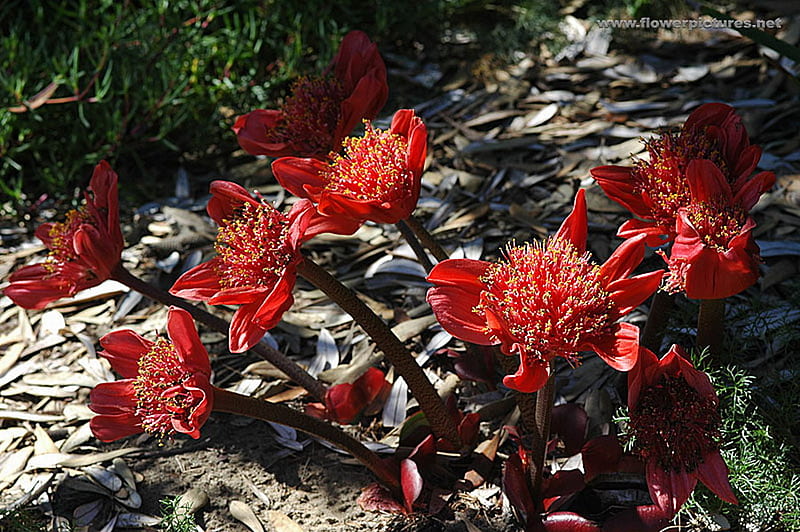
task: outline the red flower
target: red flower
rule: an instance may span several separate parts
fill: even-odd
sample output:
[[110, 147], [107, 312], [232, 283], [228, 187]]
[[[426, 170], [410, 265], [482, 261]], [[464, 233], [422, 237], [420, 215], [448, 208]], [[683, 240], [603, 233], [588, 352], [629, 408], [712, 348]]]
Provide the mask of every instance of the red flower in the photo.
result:
[[761, 155], [761, 148], [750, 143], [741, 119], [730, 106], [718, 103], [701, 105], [689, 116], [679, 134], [665, 133], [659, 138], [648, 142], [649, 161], [637, 160], [632, 168], [613, 165], [596, 167], [590, 171], [608, 197], [630, 210], [637, 219], [628, 220], [619, 229], [618, 236], [625, 238], [638, 234], [648, 234], [648, 245], [655, 246], [672, 241], [676, 235], [676, 220], [679, 210], [689, 204], [689, 194], [686, 170], [691, 161], [697, 159], [708, 159], [717, 166], [735, 195], [747, 185], [757, 184], [758, 196], [774, 184], [774, 173], [763, 172], [751, 178]]
[[60, 298], [74, 295], [78, 291], [98, 285], [110, 277], [112, 271], [119, 263], [124, 243], [120, 227], [117, 188], [118, 177], [106, 161], [102, 161], [95, 167], [88, 189], [85, 193], [86, 204], [78, 209], [69, 211], [64, 222], [42, 224], [36, 231], [36, 235], [51, 252], [43, 263], [23, 267], [10, 276], [10, 284], [3, 292], [17, 304], [25, 308], [40, 309]]
[[678, 211], [677, 234], [668, 262], [670, 270], [666, 285], [668, 291], [685, 290], [687, 297], [698, 299], [720, 299], [739, 293], [755, 283], [759, 276], [759, 249], [753, 238], [752, 230], [755, 226], [754, 220], [746, 214], [756, 202], [761, 193], [761, 182], [755, 179], [748, 182], [734, 196], [721, 171], [709, 160], [695, 160], [689, 164], [686, 171], [689, 190], [689, 204]]
[[506, 385], [523, 392], [534, 392], [544, 385], [549, 375], [550, 360], [557, 355], [575, 362], [578, 351], [593, 350], [616, 370], [627, 371], [634, 366], [638, 353], [638, 327], [628, 323], [617, 323], [618, 319], [631, 311], [653, 293], [660, 282], [663, 272], [658, 271], [627, 278], [644, 257], [644, 236], [632, 238], [620, 245], [602, 266], [591, 263], [585, 250], [587, 234], [587, 215], [584, 191], [579, 190], [571, 213], [554, 236], [541, 243], [507, 248], [506, 260], [495, 264], [477, 260], [461, 259], [445, 260], [434, 267], [427, 279], [435, 285], [429, 290], [427, 298], [440, 324], [450, 333], [463, 340], [481, 345], [499, 344], [506, 355], [520, 355], [521, 361], [517, 374], [503, 378]]
[[[352, 31], [344, 37], [337, 54], [323, 77], [313, 79], [301, 78], [294, 83], [291, 96], [287, 98], [280, 110], [269, 110], [259, 109], [237, 118], [233, 129], [242, 148], [253, 155], [265, 155], [276, 157], [289, 155], [304, 156], [323, 156], [333, 149], [338, 149], [342, 140], [363, 119], [373, 119], [384, 105], [388, 96], [386, 69], [375, 44], [362, 31]], [[333, 75], [327, 75], [331, 69]]]
[[358, 228], [356, 223], [349, 224], [319, 215], [308, 200], [297, 201], [286, 216], [268, 204], [253, 199], [244, 188], [232, 182], [216, 181], [211, 184], [212, 197], [207, 207], [208, 214], [220, 225], [215, 246], [218, 256], [188, 271], [179, 278], [170, 290], [172, 294], [186, 299], [204, 301], [210, 304], [240, 305], [230, 325], [229, 347], [232, 352], [241, 352], [251, 348], [277, 323], [293, 301], [292, 291], [296, 280], [296, 265], [304, 259], [299, 249], [301, 244], [316, 235], [326, 231], [350, 234]]
[[124, 379], [98, 385], [91, 391], [89, 408], [98, 415], [92, 418], [90, 425], [92, 432], [98, 439], [108, 442], [143, 432], [165, 436], [183, 433], [197, 439], [202, 426], [211, 414], [213, 402], [213, 390], [210, 382], [211, 370], [207, 351], [201, 342], [190, 314], [182, 309], [171, 307], [168, 314], [167, 329], [170, 340], [159, 338], [154, 343], [129, 330], [114, 331], [101, 338], [100, 343], [105, 350], [99, 354], [108, 359], [113, 367]]
[[374, 221], [380, 223], [395, 223], [409, 217], [416, 206], [420, 191], [420, 183], [427, 150], [427, 130], [421, 119], [415, 116], [412, 109], [396, 111], [389, 131], [378, 130], [367, 124], [365, 135], [359, 138], [349, 137], [343, 141], [344, 155], [331, 155], [327, 161], [310, 158], [285, 157], [274, 161], [272, 167], [274, 175], [281, 185], [294, 195], [307, 198], [318, 204], [318, 211], [327, 215]]
[[722, 499], [731, 503], [738, 503], [728, 480], [728, 470], [720, 454], [719, 443], [721, 420], [718, 411], [718, 399], [707, 375], [695, 369], [679, 346], [673, 346], [661, 361], [649, 350], [642, 348], [636, 368], [629, 373], [629, 388], [628, 403], [630, 414], [630, 427], [635, 443], [635, 450], [645, 462], [648, 485], [652, 501], [670, 515], [675, 515], [690, 495], [699, 480]]

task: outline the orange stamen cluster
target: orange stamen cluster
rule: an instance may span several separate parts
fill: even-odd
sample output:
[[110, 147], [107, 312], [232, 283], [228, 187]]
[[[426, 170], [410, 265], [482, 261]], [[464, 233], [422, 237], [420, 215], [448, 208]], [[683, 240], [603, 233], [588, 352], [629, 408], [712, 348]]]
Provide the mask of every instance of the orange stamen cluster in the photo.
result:
[[343, 143], [344, 155], [334, 154], [323, 176], [326, 182], [325, 189], [330, 192], [340, 194], [349, 198], [363, 201], [376, 200], [383, 202], [391, 202], [404, 197], [407, 193], [403, 184], [411, 177], [407, 162], [407, 143], [405, 139], [391, 132], [375, 129], [365, 120], [366, 130], [363, 137], [348, 137]]
[[636, 159], [632, 173], [634, 193], [649, 197], [653, 220], [672, 226], [676, 217], [678, 209], [689, 204], [690, 196], [688, 185], [685, 177], [688, 164], [695, 159], [710, 159], [727, 176], [728, 168], [716, 143], [705, 132], [685, 131], [678, 135], [667, 133], [646, 143], [650, 156], [649, 162]]
[[[479, 304], [472, 310], [484, 317], [490, 313], [504, 322], [508, 332], [522, 346], [524, 356], [540, 358], [550, 353], [564, 357], [575, 363], [578, 346], [590, 336], [602, 332], [612, 324], [613, 303], [600, 278], [600, 267], [590, 261], [587, 253], [580, 253], [567, 239], [552, 238], [543, 242], [508, 248], [505, 253], [505, 261], [492, 265], [481, 279], [486, 286]], [[493, 335], [492, 331], [487, 328], [487, 333]]]
[[139, 373], [133, 384], [136, 400], [136, 416], [140, 418], [142, 427], [145, 432], [163, 436], [175, 433], [173, 419], [188, 420], [191, 414], [199, 401], [197, 397], [190, 393], [183, 385], [191, 376], [182, 363], [173, 344], [164, 338], [159, 338], [146, 354], [141, 356], [138, 362]]
[[653, 458], [664, 471], [681, 472], [693, 472], [703, 461], [705, 456], [718, 450], [719, 444], [721, 420], [716, 403], [712, 398], [701, 395], [680, 375], [674, 376], [663, 375], [657, 383], [643, 390], [635, 410], [631, 412], [629, 426], [635, 442], [635, 451], [646, 461]]
[[268, 139], [273, 142], [292, 142], [303, 143], [306, 152], [324, 154], [329, 151], [332, 143], [332, 136], [337, 127], [341, 113], [341, 105], [347, 96], [340, 82], [334, 78], [311, 78], [303, 77], [294, 82], [291, 95], [285, 101], [281, 109], [283, 121], [278, 127], [267, 131]]
[[688, 205], [686, 211], [688, 219], [704, 244], [720, 252], [728, 251], [731, 239], [740, 234], [745, 223], [746, 215], [741, 208], [719, 200], [710, 202], [695, 202]]
[[75, 235], [82, 224], [91, 223], [91, 218], [85, 207], [68, 211], [65, 221], [52, 224], [48, 234], [50, 238], [50, 251], [47, 262], [52, 268], [56, 265], [74, 260], [78, 258], [73, 243]]
[[266, 204], [255, 204], [247, 202], [232, 219], [225, 221], [218, 231], [215, 247], [220, 259], [217, 266], [217, 272], [222, 288], [265, 286], [273, 286], [296, 254], [287, 246], [289, 221], [280, 212]]

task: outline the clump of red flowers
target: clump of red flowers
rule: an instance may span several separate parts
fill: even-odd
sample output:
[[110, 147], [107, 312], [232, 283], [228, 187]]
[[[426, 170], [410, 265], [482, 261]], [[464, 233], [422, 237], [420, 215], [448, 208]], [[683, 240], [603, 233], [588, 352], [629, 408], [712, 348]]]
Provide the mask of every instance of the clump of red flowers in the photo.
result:
[[10, 276], [10, 284], [3, 292], [22, 308], [40, 309], [63, 297], [71, 296], [81, 290], [95, 286], [108, 279], [119, 262], [124, 243], [120, 227], [117, 185], [119, 178], [106, 161], [101, 161], [95, 168], [88, 188], [85, 194], [85, 205], [66, 214], [66, 221], [39, 225], [35, 234], [51, 252], [44, 262], [21, 268]]
[[586, 252], [587, 214], [584, 191], [579, 189], [573, 210], [553, 237], [541, 243], [510, 247], [505, 251], [505, 260], [498, 263], [467, 259], [449, 259], [436, 265], [427, 278], [435, 286], [429, 290], [427, 299], [442, 327], [459, 339], [481, 345], [499, 345], [505, 355], [519, 355], [521, 360], [517, 374], [504, 377], [504, 384], [521, 392], [533, 392], [543, 387], [550, 374], [550, 360], [557, 356], [576, 362], [579, 351], [594, 351], [613, 368], [626, 372], [635, 365], [638, 354], [638, 327], [617, 321], [639, 305], [656, 290], [663, 274], [661, 270], [628, 278], [642, 260], [644, 252], [644, 236], [632, 238], [620, 245], [603, 265], [593, 263]]
[[386, 68], [375, 44], [362, 31], [352, 31], [345, 36], [335, 57], [323, 76], [315, 78], [300, 78], [293, 84], [291, 92], [279, 110], [258, 109], [237, 118], [233, 129], [242, 148], [252, 155], [318, 157], [326, 156], [331, 150], [338, 150], [342, 141], [362, 119], [374, 119], [388, 98], [388, 86], [386, 78]]
[[182, 433], [197, 439], [200, 434], [200, 429], [211, 413], [213, 404], [213, 389], [210, 383], [211, 371], [208, 354], [201, 342], [190, 314], [184, 310], [173, 307], [169, 310], [167, 325], [169, 340], [162, 338], [152, 341], [144, 338], [130, 330], [114, 331], [101, 338], [100, 343], [105, 350], [99, 353], [111, 363], [113, 369], [122, 376], [122, 380], [98, 385], [91, 392], [89, 408], [97, 414], [90, 422], [92, 433], [99, 439], [107, 442], [144, 432], [164, 437]]

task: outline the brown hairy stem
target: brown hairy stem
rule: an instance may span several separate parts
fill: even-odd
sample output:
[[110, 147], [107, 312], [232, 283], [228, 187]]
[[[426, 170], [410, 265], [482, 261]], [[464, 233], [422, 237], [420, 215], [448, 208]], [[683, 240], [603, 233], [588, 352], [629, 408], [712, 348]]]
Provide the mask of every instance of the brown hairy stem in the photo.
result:
[[314, 262], [307, 258], [297, 266], [297, 273], [321, 290], [344, 310], [349, 313], [382, 351], [398, 372], [405, 380], [429, 422], [432, 430], [436, 436], [445, 438], [457, 448], [461, 446], [460, 437], [454, 420], [449, 414], [442, 400], [413, 356], [382, 319], [357, 297], [355, 293]]
[[419, 262], [424, 268], [426, 272], [430, 272], [433, 267], [433, 265], [424, 248], [416, 236], [404, 219], [396, 223], [396, 225], [405, 239], [413, 250]]
[[374, 473], [381, 483], [402, 500], [400, 484], [398, 475], [392, 471], [384, 461], [360, 442], [340, 429], [324, 421], [310, 416], [281, 404], [277, 404], [214, 387], [213, 411], [235, 414], [288, 426], [324, 440], [348, 452]]
[[414, 216], [412, 214], [404, 221], [412, 231], [422, 245], [429, 250], [434, 257], [440, 262], [449, 258], [449, 254], [442, 248], [436, 240]]
[[701, 349], [708, 347], [712, 357], [718, 357], [721, 352], [724, 328], [725, 303], [724, 299], [716, 299], [712, 300], [701, 300], [698, 318], [697, 347]]
[[555, 379], [553, 362], [550, 361], [550, 375], [544, 387], [536, 393], [535, 419], [536, 427], [534, 432], [535, 436], [531, 450], [530, 473], [534, 496], [537, 504], [541, 504], [542, 499], [542, 485], [545, 466], [547, 444], [549, 439], [552, 413], [555, 394]]
[[645, 325], [643, 329], [640, 344], [655, 353], [659, 353], [664, 333], [667, 325], [669, 314], [674, 305], [674, 295], [660, 290], [655, 292], [653, 298]]
[[[111, 273], [111, 278], [148, 297], [163, 304], [179, 307], [189, 312], [195, 320], [221, 333], [228, 334], [229, 326], [228, 322], [188, 302], [154, 286], [135, 276], [119, 263]], [[300, 385], [318, 400], [324, 401], [327, 388], [320, 382], [283, 354], [264, 343], [260, 342], [250, 349], [259, 356], [272, 364], [290, 379]]]

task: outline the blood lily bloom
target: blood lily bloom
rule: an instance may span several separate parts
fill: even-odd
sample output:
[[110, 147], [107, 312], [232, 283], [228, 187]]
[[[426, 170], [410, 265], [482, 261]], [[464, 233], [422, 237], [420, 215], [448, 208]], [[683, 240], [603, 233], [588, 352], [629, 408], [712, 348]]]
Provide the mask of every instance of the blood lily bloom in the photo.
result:
[[88, 188], [85, 194], [86, 203], [82, 207], [68, 212], [63, 222], [41, 224], [35, 234], [51, 252], [44, 262], [23, 267], [10, 276], [10, 284], [3, 292], [22, 308], [41, 309], [57, 299], [74, 295], [78, 291], [98, 285], [111, 276], [112, 271], [119, 263], [124, 243], [120, 227], [117, 188], [118, 177], [106, 161], [101, 161], [95, 168]]
[[670, 515], [675, 515], [688, 498], [699, 480], [723, 500], [736, 504], [737, 500], [728, 481], [728, 470], [720, 454], [719, 443], [721, 420], [718, 411], [718, 399], [707, 375], [695, 369], [680, 346], [673, 346], [661, 361], [649, 350], [642, 348], [637, 366], [629, 375], [629, 388], [628, 403], [630, 414], [630, 428], [635, 444], [634, 450], [645, 461], [648, 486], [653, 502]]
[[458, 338], [480, 345], [500, 344], [503, 354], [520, 356], [521, 362], [517, 373], [504, 377], [504, 384], [522, 392], [533, 392], [543, 387], [549, 377], [551, 359], [559, 355], [574, 363], [580, 351], [594, 351], [613, 368], [626, 372], [635, 365], [638, 354], [638, 327], [628, 323], [618, 323], [618, 319], [631, 311], [653, 293], [659, 285], [663, 272], [659, 271], [628, 277], [642, 260], [645, 247], [644, 236], [635, 237], [622, 243], [602, 266], [590, 261], [586, 252], [587, 214], [584, 190], [578, 190], [573, 210], [556, 234], [543, 242], [507, 248], [504, 261], [495, 263], [466, 259], [450, 259], [437, 264], [427, 278], [435, 286], [429, 290], [427, 298], [442, 328]]
[[396, 223], [409, 217], [416, 206], [420, 191], [420, 183], [427, 150], [427, 128], [410, 108], [396, 111], [389, 131], [382, 131], [374, 128], [368, 123], [363, 137], [349, 137], [343, 141], [344, 155], [331, 154], [327, 161], [310, 158], [286, 157], [274, 161], [272, 167], [274, 175], [281, 185], [294, 195], [307, 198], [317, 204], [319, 212], [327, 215], [374, 221], [380, 223]]
[[672, 247], [668, 261], [670, 272], [665, 286], [668, 291], [685, 290], [687, 297], [695, 299], [720, 299], [739, 293], [755, 283], [759, 276], [759, 249], [752, 234], [755, 223], [746, 213], [753, 207], [761, 193], [761, 182], [754, 180], [747, 182], [735, 196], [721, 171], [709, 160], [695, 160], [689, 164], [686, 171], [689, 190], [689, 204], [678, 211], [677, 226], [677, 236]]
[[91, 391], [89, 408], [98, 415], [92, 418], [90, 425], [92, 432], [98, 439], [108, 442], [143, 432], [155, 434], [161, 437], [183, 433], [198, 439], [201, 427], [211, 414], [214, 398], [213, 389], [210, 383], [211, 371], [208, 354], [201, 342], [190, 313], [172, 306], [168, 312], [167, 329], [169, 340], [161, 338], [151, 342], [130, 330], [114, 331], [101, 338], [100, 343], [105, 350], [99, 354], [108, 359], [114, 370], [122, 376], [122, 380], [98, 385]]
[[199, 265], [183, 274], [170, 289], [171, 294], [187, 299], [203, 301], [212, 304], [240, 305], [230, 324], [229, 347], [232, 352], [243, 352], [255, 345], [280, 319], [293, 302], [292, 292], [296, 279], [296, 266], [304, 259], [299, 249], [302, 243], [321, 232], [353, 233], [359, 226], [355, 223], [347, 223], [318, 215], [312, 203], [305, 199], [295, 203], [288, 215], [284, 215], [269, 204], [256, 200], [242, 187], [232, 182], [214, 181], [210, 188], [212, 196], [207, 207], [208, 214], [220, 225], [215, 246], [218, 255], [209, 261]]
[[647, 234], [650, 247], [671, 242], [677, 234], [676, 225], [679, 210], [689, 204], [689, 189], [686, 172], [689, 165], [694, 159], [707, 159], [717, 166], [735, 195], [746, 186], [755, 187], [759, 195], [769, 189], [774, 182], [774, 173], [763, 172], [751, 177], [761, 156], [761, 147], [751, 145], [741, 119], [730, 106], [719, 103], [710, 103], [701, 106], [692, 112], [679, 133], [666, 133], [647, 143], [649, 161], [637, 160], [632, 168], [613, 165], [596, 167], [590, 171], [608, 197], [630, 210], [636, 218], [625, 222], [618, 231], [618, 236], [625, 238], [638, 234]]
[[362, 31], [352, 31], [344, 37], [336, 56], [321, 78], [301, 78], [294, 83], [291, 94], [279, 110], [269, 110], [259, 109], [238, 117], [233, 128], [241, 147], [250, 154], [277, 157], [290, 155], [303, 156], [322, 156], [339, 147], [342, 141], [362, 119], [374, 119], [385, 103], [388, 96], [386, 68], [375, 44]]

